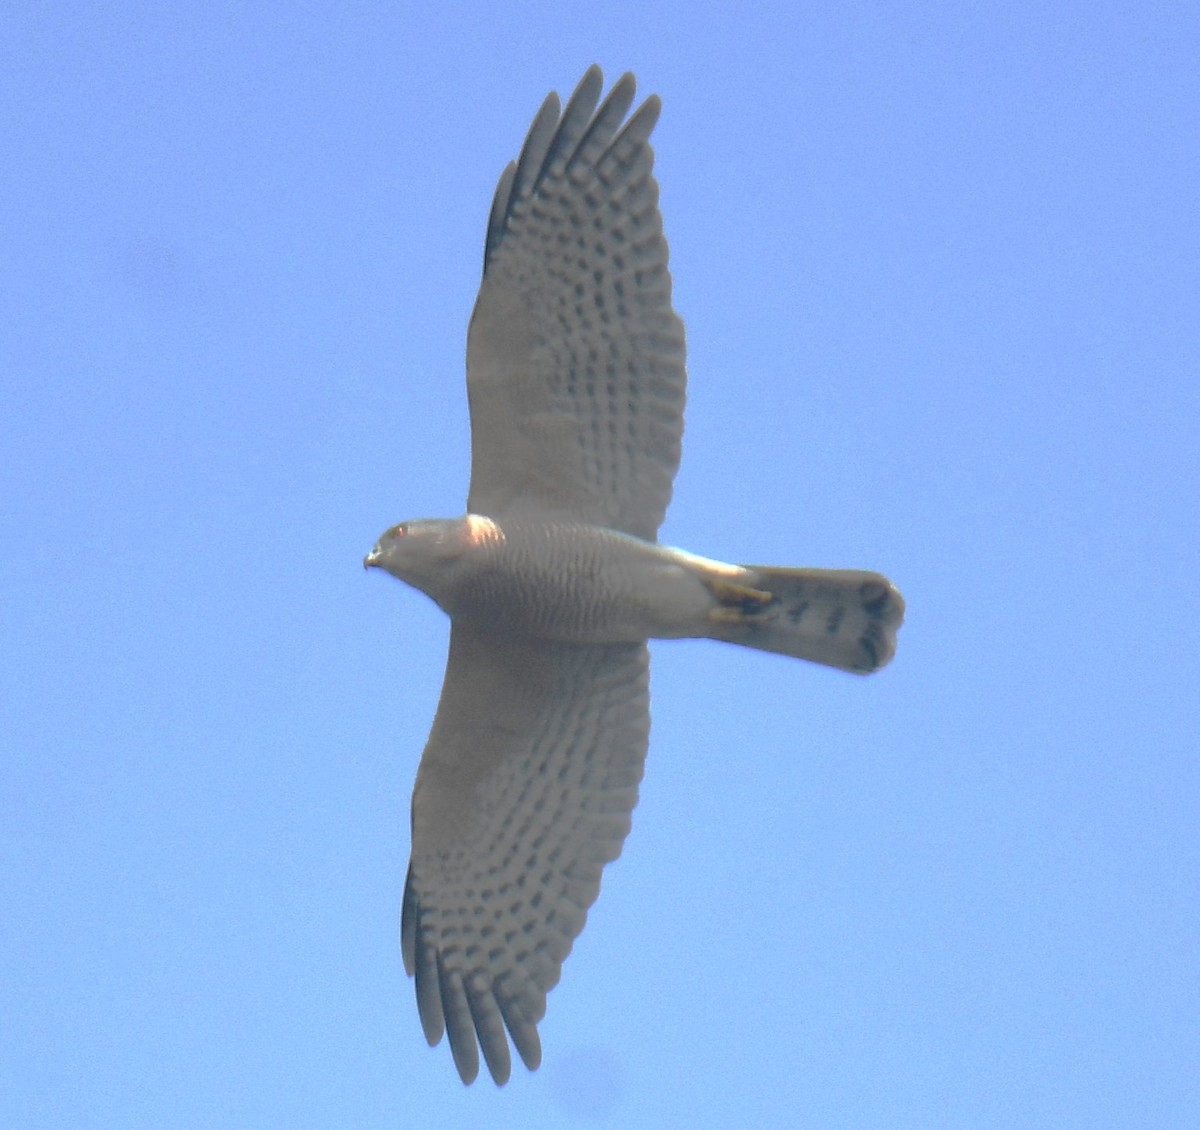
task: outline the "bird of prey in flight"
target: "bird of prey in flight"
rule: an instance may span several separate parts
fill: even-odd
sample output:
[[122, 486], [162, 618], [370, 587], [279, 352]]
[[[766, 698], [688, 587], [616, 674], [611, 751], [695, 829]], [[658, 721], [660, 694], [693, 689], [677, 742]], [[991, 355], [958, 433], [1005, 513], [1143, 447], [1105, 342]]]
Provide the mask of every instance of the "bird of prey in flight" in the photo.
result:
[[593, 65], [563, 109], [554, 93], [543, 102], [516, 161], [503, 170], [487, 221], [482, 282], [469, 326], [467, 360], [472, 465], [466, 515], [391, 526], [364, 560], [431, 596], [452, 620], [442, 694], [417, 774], [412, 801], [412, 846], [402, 911], [401, 944], [425, 1036], [432, 1046], [445, 1034], [464, 1084], [477, 1077], [480, 1050], [497, 1085], [510, 1077], [510, 1042], [530, 1070], [541, 1063], [539, 1029], [547, 997], [599, 891], [603, 865], [618, 856], [631, 824], [649, 738], [648, 638], [708, 638], [781, 653], [857, 673], [873, 672], [891, 660], [904, 603], [887, 578], [872, 572], [725, 564], [657, 543], [680, 457], [686, 379], [684, 326], [675, 312], [649, 138], [661, 110], [658, 97], [649, 97], [631, 114], [636, 80], [626, 73], [600, 102], [603, 74]]

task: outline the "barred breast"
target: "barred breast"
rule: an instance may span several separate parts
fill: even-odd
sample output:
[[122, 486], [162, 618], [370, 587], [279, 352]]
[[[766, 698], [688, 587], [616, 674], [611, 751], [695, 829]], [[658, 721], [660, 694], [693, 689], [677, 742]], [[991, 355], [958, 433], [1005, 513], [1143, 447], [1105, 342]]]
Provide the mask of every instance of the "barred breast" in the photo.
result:
[[605, 643], [640, 642], [657, 635], [678, 635], [683, 624], [694, 625], [711, 603], [703, 586], [662, 547], [608, 529], [575, 523], [496, 522], [471, 516], [475, 529], [471, 549], [460, 557], [441, 603], [453, 617], [463, 617], [491, 631], [510, 632], [567, 643]]

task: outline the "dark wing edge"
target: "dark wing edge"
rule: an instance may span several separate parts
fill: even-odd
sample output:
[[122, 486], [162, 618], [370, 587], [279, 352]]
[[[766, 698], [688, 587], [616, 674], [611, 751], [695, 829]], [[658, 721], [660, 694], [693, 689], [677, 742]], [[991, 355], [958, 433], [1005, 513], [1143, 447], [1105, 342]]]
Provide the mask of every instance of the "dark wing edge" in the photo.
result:
[[655, 95], [650, 95], [618, 134], [617, 130], [632, 105], [636, 92], [636, 79], [627, 71], [614, 85], [597, 111], [604, 78], [600, 67], [592, 63], [583, 76], [561, 114], [558, 94], [548, 94], [534, 119], [517, 160], [509, 164], [501, 175], [490, 210], [485, 242], [484, 274], [512, 221], [527, 213], [541, 183], [547, 176], [560, 174], [577, 157], [597, 157], [605, 148], [632, 147], [647, 141], [661, 113], [661, 100]]

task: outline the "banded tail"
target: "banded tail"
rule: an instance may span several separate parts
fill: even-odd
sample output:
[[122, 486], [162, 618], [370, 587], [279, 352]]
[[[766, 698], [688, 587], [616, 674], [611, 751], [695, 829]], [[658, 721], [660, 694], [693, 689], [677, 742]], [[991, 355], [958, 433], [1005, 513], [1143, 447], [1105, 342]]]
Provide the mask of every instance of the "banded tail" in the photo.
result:
[[896, 651], [896, 632], [904, 617], [904, 602], [898, 590], [882, 575], [868, 571], [751, 566], [732, 576], [709, 576], [704, 580], [718, 602], [709, 615], [709, 638], [796, 657], [859, 674], [872, 673], [888, 663]]

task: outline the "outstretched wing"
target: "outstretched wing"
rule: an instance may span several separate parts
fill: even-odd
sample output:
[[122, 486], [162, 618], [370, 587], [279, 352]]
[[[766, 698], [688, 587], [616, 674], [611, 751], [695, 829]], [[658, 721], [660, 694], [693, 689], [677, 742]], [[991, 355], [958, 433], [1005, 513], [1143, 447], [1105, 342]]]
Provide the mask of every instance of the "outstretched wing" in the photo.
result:
[[589, 68], [560, 117], [557, 95], [550, 94], [536, 117], [517, 161], [507, 167], [499, 183], [488, 222], [483, 279], [470, 326], [467, 361], [472, 430], [472, 468], [468, 510], [497, 518], [523, 510], [602, 525], [653, 540], [666, 510], [679, 460], [686, 384], [684, 329], [671, 304], [671, 283], [649, 138], [661, 108], [657, 97], [648, 98], [621, 127], [636, 94], [633, 75], [623, 75], [597, 110], [604, 78], [596, 66]]
[[527, 1067], [537, 1068], [541, 1055], [537, 1024], [544, 1014], [546, 998], [599, 890], [603, 864], [618, 856], [630, 826], [648, 743], [648, 653], [644, 645], [576, 646], [488, 637], [458, 623], [453, 626], [445, 680], [435, 720], [422, 758], [413, 795], [412, 852], [402, 914], [402, 951], [407, 972], [415, 977], [420, 1019], [431, 1046], [447, 1031], [456, 1067], [466, 1084], [477, 1076], [479, 1046], [497, 1084], [506, 1082], [511, 1068], [506, 1030]]

